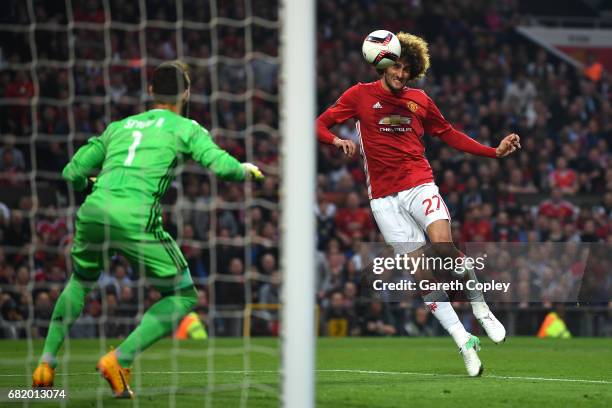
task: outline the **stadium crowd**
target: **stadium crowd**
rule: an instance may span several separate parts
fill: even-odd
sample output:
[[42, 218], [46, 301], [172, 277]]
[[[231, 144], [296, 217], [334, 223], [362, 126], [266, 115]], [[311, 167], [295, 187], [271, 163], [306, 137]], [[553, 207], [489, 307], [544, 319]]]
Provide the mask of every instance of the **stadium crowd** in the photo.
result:
[[[72, 152], [90, 136], [100, 133], [109, 121], [143, 110], [146, 79], [155, 63], [142, 67], [144, 56], [160, 60], [176, 58], [178, 37], [193, 77], [191, 116], [213, 131], [216, 142], [240, 159], [248, 159], [260, 165], [269, 176], [261, 186], [245, 187], [213, 180], [189, 162], [173, 186], [164, 215], [165, 225], [181, 246], [201, 293], [196, 310], [204, 320], [212, 307], [230, 313], [215, 316], [214, 334], [235, 335], [242, 333], [240, 318], [245, 303], [279, 303], [278, 243], [279, 239], [278, 177], [277, 30], [254, 24], [249, 42], [244, 29], [221, 24], [215, 37], [208, 28], [169, 29], [153, 27], [145, 29], [146, 50], [140, 50], [138, 32], [112, 28], [106, 38], [103, 26], [105, 15], [97, 1], [75, 1], [74, 19], [93, 26], [74, 31], [75, 68], [39, 63], [35, 79], [30, 68], [13, 69], [32, 60], [27, 37], [16, 32], [0, 63], [0, 98], [12, 102], [1, 104], [0, 189], [0, 336], [23, 337], [27, 326], [12, 323], [32, 319], [33, 336], [44, 335], [52, 308], [70, 271], [69, 249], [72, 237], [72, 212], [85, 196], [73, 193], [59, 177]], [[513, 28], [521, 22], [516, 1], [412, 2], [401, 7], [383, 2], [319, 1], [317, 83], [319, 112], [331, 104], [353, 83], [376, 80], [376, 71], [361, 60], [360, 49], [364, 34], [378, 27], [421, 34], [430, 44], [432, 66], [425, 80], [412, 85], [425, 89], [453, 125], [481, 142], [493, 146], [511, 130], [521, 135], [523, 149], [512, 157], [499, 161], [464, 155], [427, 136], [425, 142], [436, 180], [451, 215], [454, 241], [463, 248], [467, 242], [559, 242], [612, 244], [612, 169], [610, 165], [612, 133], [611, 82], [607, 72], [594, 79], [521, 38]], [[392, 304], [376, 298], [362, 303], [360, 243], [383, 242], [370, 213], [364, 175], [360, 158], [348, 158], [327, 145], [318, 149], [317, 196], [317, 298], [320, 309], [322, 335], [433, 335], [440, 332], [417, 300]], [[90, 293], [84, 317], [73, 327], [72, 336], [124, 336], [136, 323], [133, 318], [159, 297], [159, 293], [142, 282], [138, 269], [114, 254], [100, 277], [100, 289]], [[571, 291], [577, 279], [551, 279], [554, 259], [542, 260], [536, 265], [518, 265], [513, 258], [501, 257], [522, 287], [513, 299], [500, 299], [520, 309], [539, 299], [545, 306], [555, 291]], [[67, 30], [37, 30], [38, 60], [71, 61]], [[242, 21], [248, 13], [276, 22], [276, 3], [256, 0], [252, 10], [245, 10], [242, 1], [219, 2], [218, 16]], [[583, 283], [593, 303], [608, 304], [611, 279], [604, 256]], [[140, 11], [131, 2], [111, 1], [111, 20], [133, 25], [140, 21]], [[174, 22], [177, 17], [173, 0], [146, 1], [148, 19]], [[276, 311], [254, 312], [253, 334], [277, 334]], [[51, 1], [35, 9], [36, 20], [66, 24], [65, 12]], [[0, 23], [29, 24], [28, 12], [16, 1], [9, 16], [0, 18]], [[206, 8], [184, 9], [185, 20], [206, 23], [212, 18]], [[343, 138], [358, 138], [349, 122], [335, 129]], [[37, 88], [40, 99], [33, 116], [30, 102]], [[217, 65], [207, 63], [214, 51], [224, 56]], [[561, 269], [576, 266], [561, 262]]]
[[[432, 97], [449, 122], [481, 143], [495, 147], [508, 132], [521, 134], [523, 149], [512, 157], [497, 161], [463, 154], [430, 137], [425, 138], [427, 156], [431, 163], [437, 183], [451, 214], [454, 241], [463, 249], [468, 242], [514, 242], [530, 244], [539, 242], [612, 243], [612, 171], [610, 167], [612, 132], [611, 85], [609, 74], [604, 73], [598, 78], [586, 78], [583, 72], [530, 43], [513, 30], [521, 21], [517, 2], [454, 2], [444, 1], [403, 8], [371, 2], [367, 8], [342, 2], [321, 3], [318, 36], [319, 61], [318, 92], [320, 110], [329, 106], [351, 85], [376, 79], [376, 70], [362, 63], [359, 51], [366, 23], [377, 19], [392, 31], [404, 30], [424, 36], [430, 44], [431, 68], [425, 79], [413, 86], [422, 88]], [[318, 195], [317, 213], [323, 282], [319, 294], [322, 304], [331, 304], [331, 315], [339, 315], [339, 304], [344, 303], [349, 324], [346, 333], [372, 334], [369, 314], [381, 314], [376, 334], [412, 333], [428, 319], [426, 314], [412, 311], [416, 305], [370, 305], [360, 309], [354, 306], [354, 270], [360, 263], [357, 247], [364, 241], [382, 241], [370, 216], [364, 172], [359, 158], [348, 158], [332, 147], [325, 146], [319, 150]], [[577, 265], [558, 263], [552, 258], [542, 266], [540, 262], [522, 265], [510, 258], [507, 270], [515, 271], [510, 280], [522, 286], [509, 300], [520, 308], [536, 302], [548, 306], [551, 299], [561, 300], [560, 293], [570, 293], [581, 283], [571, 279], [560, 279], [564, 272]], [[583, 283], [583, 295], [593, 303], [608, 304], [610, 297], [609, 259], [591, 264]], [[352, 121], [335, 128], [338, 135], [358, 142], [358, 136]], [[337, 332], [337, 318], [331, 318], [331, 332]], [[553, 280], [545, 277], [552, 271], [557, 274]], [[487, 273], [485, 279], [495, 277], [495, 273]], [[336, 55], [344, 55], [339, 64]]]

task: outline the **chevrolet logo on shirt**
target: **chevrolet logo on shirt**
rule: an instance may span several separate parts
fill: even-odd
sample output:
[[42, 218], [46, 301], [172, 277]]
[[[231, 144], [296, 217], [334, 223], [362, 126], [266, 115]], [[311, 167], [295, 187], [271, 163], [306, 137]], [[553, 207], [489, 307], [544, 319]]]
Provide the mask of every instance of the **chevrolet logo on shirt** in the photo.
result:
[[378, 123], [380, 125], [384, 125], [397, 126], [411, 123], [411, 119], [410, 117], [406, 117], [399, 115], [390, 115], [392, 116], [385, 117], [381, 119]]
[[401, 125], [409, 125], [411, 122], [411, 118], [399, 115], [391, 115], [383, 118], [379, 120], [378, 124], [386, 126], [388, 127], [380, 127], [379, 130], [385, 132], [401, 132], [412, 131], [412, 128], [403, 126]]

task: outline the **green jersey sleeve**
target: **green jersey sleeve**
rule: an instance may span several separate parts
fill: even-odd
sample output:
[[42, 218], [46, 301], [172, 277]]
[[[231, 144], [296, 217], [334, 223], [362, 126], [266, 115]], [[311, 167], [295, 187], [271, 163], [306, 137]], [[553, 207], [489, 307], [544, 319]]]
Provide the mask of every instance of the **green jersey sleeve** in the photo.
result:
[[195, 122], [191, 122], [193, 123], [192, 131], [186, 142], [187, 149], [192, 158], [215, 173], [219, 177], [225, 180], [234, 181], [243, 181], [245, 178], [245, 172], [240, 162], [224, 150], [214, 143], [208, 131]]
[[111, 127], [109, 126], [105, 132], [100, 137], [93, 137], [89, 139], [87, 144], [78, 149], [78, 150], [71, 160], [64, 168], [61, 176], [66, 180], [72, 183], [74, 189], [78, 191], [84, 190], [87, 186], [87, 178], [92, 172], [92, 171], [101, 167], [104, 161], [106, 152], [106, 148], [104, 140], [108, 137]]

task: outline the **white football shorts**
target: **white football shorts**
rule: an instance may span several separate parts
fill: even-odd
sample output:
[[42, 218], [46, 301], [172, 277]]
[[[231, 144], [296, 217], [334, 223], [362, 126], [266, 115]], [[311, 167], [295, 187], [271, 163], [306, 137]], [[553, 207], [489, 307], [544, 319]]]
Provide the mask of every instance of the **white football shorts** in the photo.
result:
[[426, 229], [432, 222], [443, 219], [450, 220], [450, 215], [435, 183], [427, 183], [384, 197], [370, 200], [372, 211], [377, 224], [386, 242], [393, 247], [396, 253], [402, 254], [412, 252], [425, 245], [426, 241]]

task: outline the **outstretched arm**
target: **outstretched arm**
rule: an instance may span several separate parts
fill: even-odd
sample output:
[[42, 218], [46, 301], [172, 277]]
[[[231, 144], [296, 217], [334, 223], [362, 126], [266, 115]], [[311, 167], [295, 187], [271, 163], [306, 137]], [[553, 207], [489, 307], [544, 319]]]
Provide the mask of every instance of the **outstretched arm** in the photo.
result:
[[87, 186], [87, 177], [91, 174], [93, 170], [100, 168], [105, 158], [105, 147], [104, 142], [100, 139], [103, 137], [91, 137], [87, 144], [78, 149], [78, 150], [71, 160], [64, 168], [62, 173], [62, 177], [71, 183], [76, 191], [83, 191]]
[[198, 125], [197, 129], [191, 136], [189, 140], [189, 148], [192, 158], [211, 170], [219, 177], [225, 180], [234, 181], [241, 181], [248, 179], [262, 180], [264, 177], [261, 171], [254, 165], [250, 163], [241, 163], [227, 152], [214, 143], [208, 131]]
[[520, 148], [520, 137], [513, 133], [508, 135], [502, 140], [497, 148], [486, 146], [469, 137], [468, 135], [455, 129], [447, 122], [431, 99], [428, 99], [428, 110], [425, 122], [425, 130], [435, 136], [438, 136], [443, 142], [456, 149], [468, 153], [480, 156], [495, 158], [505, 157]]
[[494, 148], [483, 145], [471, 138], [465, 134], [454, 129], [450, 132], [440, 135], [440, 139], [442, 140], [450, 146], [458, 150], [476, 155], [495, 158], [502, 158], [512, 153], [521, 147], [520, 144], [520, 137], [516, 134], [513, 133], [508, 135], [502, 140], [497, 148]]

